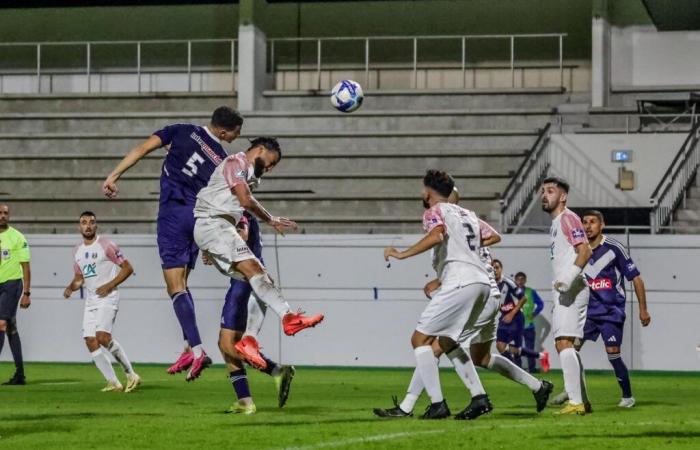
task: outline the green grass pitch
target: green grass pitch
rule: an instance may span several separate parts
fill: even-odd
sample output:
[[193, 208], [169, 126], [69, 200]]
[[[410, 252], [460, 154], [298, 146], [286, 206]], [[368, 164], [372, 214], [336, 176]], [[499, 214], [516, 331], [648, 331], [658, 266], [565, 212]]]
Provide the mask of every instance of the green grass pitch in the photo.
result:
[[[408, 369], [366, 369], [298, 368], [288, 404], [283, 410], [276, 407], [276, 393], [272, 379], [249, 369], [251, 386], [258, 408], [256, 416], [223, 415], [234, 396], [223, 367], [212, 367], [196, 382], [187, 384], [182, 375], [168, 376], [163, 365], [135, 365], [144, 381], [140, 389], [132, 394], [100, 393], [103, 383], [97, 370], [91, 364], [54, 364], [34, 363], [27, 366], [28, 386], [0, 386], [0, 448], [14, 449], [35, 448], [95, 449], [141, 448], [186, 449], [215, 448], [279, 449], [287, 448], [450, 449], [544, 449], [548, 448], [593, 449], [700, 449], [700, 388], [698, 373], [632, 373], [632, 381], [638, 406], [630, 410], [618, 410], [619, 390], [612, 372], [591, 372], [587, 380], [595, 413], [582, 417], [553, 417], [553, 407], [536, 416], [532, 396], [526, 389], [492, 373], [479, 372], [495, 406], [493, 414], [471, 422], [450, 420], [424, 421], [416, 419], [384, 420], [373, 417], [371, 408], [391, 406], [391, 394], [402, 395], [411, 375]], [[467, 396], [456, 375], [450, 369], [441, 372], [444, 393], [454, 414], [465, 406]], [[555, 393], [562, 388], [561, 372], [552, 372], [546, 377], [555, 383]], [[4, 362], [0, 367], [0, 378], [10, 378], [12, 366]], [[427, 402], [423, 396], [415, 411], [421, 413]]]

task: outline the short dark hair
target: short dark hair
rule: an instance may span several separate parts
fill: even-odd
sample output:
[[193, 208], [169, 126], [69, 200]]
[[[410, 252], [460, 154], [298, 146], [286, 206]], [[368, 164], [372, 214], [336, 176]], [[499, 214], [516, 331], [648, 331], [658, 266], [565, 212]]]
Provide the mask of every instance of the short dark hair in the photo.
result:
[[593, 216], [597, 218], [602, 223], [604, 223], [604, 217], [602, 213], [600, 211], [596, 210], [588, 210], [583, 213], [582, 218], [588, 216]]
[[452, 177], [446, 172], [432, 169], [428, 169], [423, 180], [424, 186], [433, 189], [442, 196], [446, 198], [453, 192], [455, 183]]
[[493, 258], [492, 261], [492, 265], [496, 263], [500, 265], [502, 269], [503, 265], [502, 262], [500, 262], [502, 261], [496, 258]]
[[262, 146], [268, 150], [273, 151], [278, 153], [280, 161], [282, 157], [282, 153], [280, 145], [277, 139], [273, 137], [258, 137], [253, 139], [249, 140], [250, 144], [249, 148], [246, 150], [250, 150], [258, 146]]
[[96, 214], [93, 212], [89, 210], [85, 210], [87, 211], [84, 211], [80, 214], [79, 219], [83, 217], [95, 217], [96, 219]]
[[522, 277], [527, 278], [527, 276], [524, 272], [520, 271], [515, 274], [515, 278]]
[[568, 182], [561, 178], [552, 176], [550, 177], [545, 178], [542, 184], [547, 184], [552, 183], [557, 185], [557, 187], [563, 190], [567, 193], [569, 192], [570, 186]]
[[211, 124], [214, 127], [223, 129], [228, 131], [232, 131], [238, 127], [242, 127], [244, 120], [240, 113], [233, 109], [227, 106], [220, 106], [212, 113]]

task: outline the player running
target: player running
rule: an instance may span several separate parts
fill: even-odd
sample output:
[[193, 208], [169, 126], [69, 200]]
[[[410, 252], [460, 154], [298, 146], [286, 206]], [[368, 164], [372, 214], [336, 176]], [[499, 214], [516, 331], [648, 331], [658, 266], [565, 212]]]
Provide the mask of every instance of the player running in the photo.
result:
[[[621, 349], [625, 317], [625, 305], [626, 297], [623, 277], [632, 283], [640, 306], [639, 317], [642, 326], [647, 327], [652, 319], [647, 311], [646, 293], [644, 283], [636, 266], [621, 243], [603, 234], [605, 223], [601, 211], [587, 211], [583, 216], [583, 225], [592, 248], [593, 253], [584, 271], [592, 294], [588, 307], [583, 339], [576, 344], [579, 351], [585, 341], [596, 341], [600, 335], [622, 392], [622, 397], [618, 406], [624, 408], [631, 408], [635, 406], [628, 370], [621, 356]], [[553, 400], [552, 404], [560, 404], [569, 399], [564, 391]]]
[[106, 179], [102, 188], [107, 198], [115, 198], [119, 191], [117, 182], [126, 171], [147, 155], [159, 148], [169, 146], [163, 163], [160, 184], [159, 210], [157, 220], [157, 241], [165, 283], [185, 339], [185, 349], [176, 362], [167, 369], [168, 373], [173, 374], [189, 369], [185, 380], [191, 381], [199, 377], [202, 371], [212, 363], [204, 350], [196, 321], [194, 302], [187, 285], [188, 277], [197, 260], [198, 250], [193, 237], [195, 219], [193, 213], [197, 194], [208, 182], [215, 169], [228, 155], [223, 146], [223, 142], [231, 142], [240, 135], [243, 119], [239, 113], [229, 107], [221, 106], [214, 111], [209, 125], [174, 124], [157, 131], [145, 141], [130, 151]]
[[[246, 371], [239, 358], [231, 358], [227, 355], [237, 354], [235, 349], [237, 345], [259, 347], [256, 338], [263, 322], [266, 306], [253, 295], [251, 285], [246, 281], [231, 278], [230, 287], [227, 293], [222, 313], [219, 346], [224, 357], [232, 384], [239, 401], [228, 410], [233, 413], [253, 414], [257, 411], [248, 387]], [[283, 408], [288, 397], [292, 380], [295, 374], [294, 366], [281, 365], [271, 360], [260, 352], [261, 360], [259, 366], [264, 367], [261, 371], [273, 377], [278, 393], [278, 406]], [[262, 242], [260, 229], [258, 221], [246, 211], [241, 218], [236, 227], [237, 231], [254, 255], [264, 264], [262, 257]], [[207, 264], [213, 264], [207, 260]]]
[[[323, 321], [323, 315], [305, 316], [300, 312], [292, 313], [289, 305], [274, 284], [261, 263], [238, 233], [236, 227], [246, 209], [280, 233], [289, 228], [295, 229], [298, 225], [290, 219], [272, 216], [252, 195], [249, 184], [274, 168], [281, 159], [281, 149], [275, 138], [261, 137], [252, 141], [248, 150], [228, 157], [215, 171], [208, 185], [199, 192], [194, 212], [196, 219], [194, 234], [196, 243], [206, 256], [222, 274], [247, 280], [256, 296], [273, 310], [282, 320], [284, 334], [293, 335], [306, 328], [312, 327]], [[253, 338], [238, 342], [233, 352], [228, 345], [221, 349], [232, 361], [241, 357], [254, 367], [264, 369], [267, 364], [260, 354], [258, 344]]]
[[[479, 257], [479, 250], [482, 245], [490, 245], [489, 239], [495, 239], [493, 228], [477, 218], [475, 213], [448, 202], [448, 198], [454, 190], [454, 180], [447, 173], [435, 170], [428, 170], [423, 180], [423, 204], [426, 209], [423, 218], [423, 225], [426, 235], [418, 242], [403, 252], [389, 246], [384, 251], [384, 258], [406, 259], [434, 248], [434, 265], [439, 279], [431, 281], [431, 286], [439, 286], [432, 294], [432, 299], [421, 315], [411, 339], [416, 361], [416, 383], [421, 382], [421, 390], [425, 387], [431, 402], [421, 419], [443, 419], [451, 414], [441, 390], [437, 361], [431, 347], [437, 337], [442, 352], [446, 353], [460, 378], [473, 395], [470, 405], [456, 415], [455, 419], [470, 419], [470, 411], [488, 400], [473, 363], [467, 352], [458, 342], [463, 331], [472, 327], [478, 313], [483, 309], [489, 294], [489, 277]], [[404, 413], [411, 415], [411, 407]]]
[[552, 219], [550, 234], [551, 243], [550, 247], [554, 276], [553, 286], [554, 304], [552, 325], [556, 348], [560, 358], [564, 381], [564, 387], [569, 397], [569, 402], [557, 414], [574, 414], [583, 415], [591, 411], [586, 392], [584, 371], [580, 356], [574, 346], [574, 340], [583, 338], [583, 332], [589, 298], [589, 289], [582, 272], [592, 254], [580, 218], [566, 206], [569, 189], [569, 184], [563, 180], [555, 177], [548, 177], [543, 182], [541, 190], [542, 207], [544, 211], [549, 213]]
[[[79, 216], [79, 228], [83, 241], [74, 248], [74, 277], [63, 293], [64, 298], [69, 299], [73, 292], [85, 286], [86, 297], [83, 321], [83, 338], [95, 364], [106, 380], [108, 385], [101, 391], [132, 392], [140, 383], [140, 377], [135, 372], [123, 348], [112, 336], [112, 328], [118, 312], [119, 298], [118, 288], [133, 272], [132, 266], [113, 242], [106, 238], [97, 235], [97, 223], [95, 213], [86, 210]], [[123, 368], [127, 379], [127, 385], [125, 390], [116, 375], [105, 349], [110, 352]]]
[[[483, 242], [480, 251], [480, 258], [488, 275], [490, 288], [488, 301], [472, 326], [463, 330], [458, 342], [462, 348], [468, 348], [472, 361], [478, 366], [493, 370], [507, 378], [526, 386], [532, 391], [537, 405], [536, 409], [539, 413], [545, 408], [553, 386], [549, 381], [538, 380], [518, 367], [507, 357], [491, 352], [491, 347], [496, 335], [497, 316], [501, 302], [501, 294], [496, 281], [489, 249], [484, 244], [494, 245], [500, 241], [500, 235], [492, 229], [490, 238]], [[394, 407], [386, 409], [382, 408], [374, 408], [374, 414], [380, 417], [389, 418], [412, 417], [414, 406], [425, 388], [417, 368], [413, 373], [406, 396], [400, 404], [394, 396]], [[486, 395], [471, 403], [463, 415], [463, 419], [472, 420], [491, 411], [494, 408]], [[439, 280], [432, 280], [425, 285], [424, 292], [427, 298], [431, 299], [433, 294], [440, 286]], [[433, 342], [432, 347], [436, 365], [443, 352], [437, 342]], [[470, 383], [468, 387], [473, 397], [478, 395], [479, 384], [478, 379]], [[455, 204], [460, 200], [456, 188], [447, 200]]]
[[500, 316], [497, 331], [497, 349], [502, 355], [511, 359], [518, 367], [522, 367], [521, 355], [539, 359], [545, 373], [549, 371], [549, 352], [536, 352], [531, 349], [523, 347], [523, 335], [525, 318], [521, 310], [527, 301], [523, 289], [519, 288], [514, 281], [502, 275], [503, 269], [502, 261], [493, 258], [492, 264], [498, 288], [501, 294]]

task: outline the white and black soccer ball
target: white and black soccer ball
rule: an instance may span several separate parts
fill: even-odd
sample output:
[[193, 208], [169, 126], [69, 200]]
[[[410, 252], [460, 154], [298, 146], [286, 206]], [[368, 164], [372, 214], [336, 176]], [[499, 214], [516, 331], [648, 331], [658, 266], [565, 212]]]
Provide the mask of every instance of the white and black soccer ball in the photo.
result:
[[343, 80], [336, 84], [331, 91], [331, 103], [333, 107], [342, 112], [349, 113], [358, 109], [362, 104], [364, 97], [363, 91], [360, 84], [352, 80]]

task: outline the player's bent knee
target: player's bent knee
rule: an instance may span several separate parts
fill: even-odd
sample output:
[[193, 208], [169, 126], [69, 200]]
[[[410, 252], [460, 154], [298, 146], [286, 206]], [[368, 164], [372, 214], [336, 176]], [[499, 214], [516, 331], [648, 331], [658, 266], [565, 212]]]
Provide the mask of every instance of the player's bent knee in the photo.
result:
[[98, 341], [95, 336], [91, 336], [89, 337], [85, 337], [84, 340], [88, 349], [91, 351], [98, 349], [100, 345]]
[[233, 271], [240, 272], [248, 279], [252, 278], [254, 276], [259, 274], [264, 273], [264, 269], [259, 263], [256, 259], [248, 259], [233, 264], [232, 267]]
[[5, 331], [7, 330], [7, 321], [3, 320], [0, 320], [0, 331], [4, 332]]
[[621, 351], [619, 346], [617, 347], [606, 347], [606, 352], [609, 354], [619, 354], [620, 352]]
[[108, 348], [112, 341], [112, 338], [110, 333], [97, 331], [96, 336], [96, 341], [102, 346], [106, 348]]

